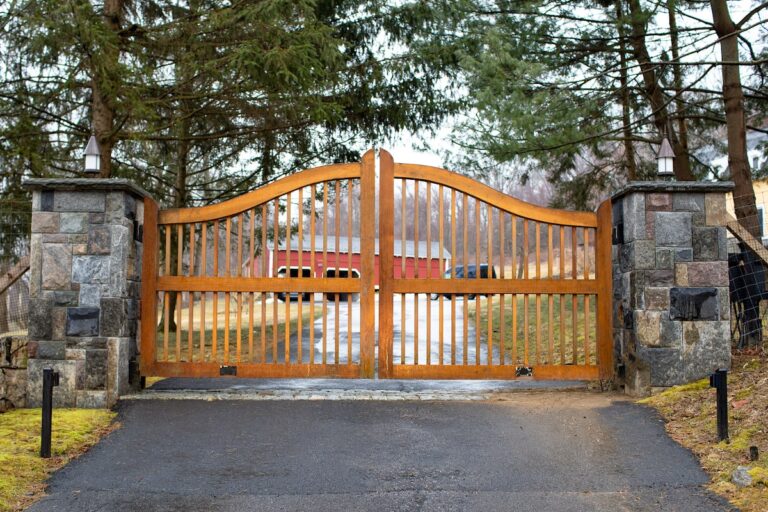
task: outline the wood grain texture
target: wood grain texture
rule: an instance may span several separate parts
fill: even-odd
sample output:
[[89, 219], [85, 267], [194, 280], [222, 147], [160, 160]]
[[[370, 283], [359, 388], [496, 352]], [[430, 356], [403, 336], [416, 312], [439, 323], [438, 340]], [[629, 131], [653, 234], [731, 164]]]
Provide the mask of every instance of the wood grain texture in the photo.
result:
[[144, 224], [143, 247], [141, 302], [140, 349], [140, 370], [143, 375], [153, 375], [156, 358], [156, 343], [157, 327], [156, 323], [157, 313], [157, 289], [155, 285], [158, 273], [159, 237], [157, 220], [158, 216], [158, 205], [152, 198], [144, 198]]

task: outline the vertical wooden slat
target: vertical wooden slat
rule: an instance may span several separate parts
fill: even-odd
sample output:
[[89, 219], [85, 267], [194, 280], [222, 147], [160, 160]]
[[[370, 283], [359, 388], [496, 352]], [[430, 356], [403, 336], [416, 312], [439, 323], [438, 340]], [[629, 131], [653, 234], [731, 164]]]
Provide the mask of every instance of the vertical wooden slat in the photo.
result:
[[[576, 365], [578, 358], [577, 342], [578, 334], [577, 326], [578, 322], [578, 299], [577, 295], [571, 295], [572, 309], [572, 363]], [[577, 253], [578, 249], [577, 236], [577, 227], [571, 227], [571, 234], [572, 256], [571, 261], [572, 265], [571, 274], [574, 280], [578, 278], [577, 272]]]
[[[590, 365], [590, 335], [589, 331], [590, 327], [590, 323], [589, 319], [590, 315], [590, 296], [587, 294], [584, 295], [584, 343], [585, 365]], [[584, 257], [584, 279], [589, 279], [589, 258], [590, 236], [590, 230], [585, 228], [583, 231]]]
[[[163, 293], [164, 301], [164, 325], [163, 348], [163, 361], [168, 361], [169, 355], [169, 327], [170, 321], [169, 317], [170, 293], [166, 291]], [[166, 225], [164, 229], [165, 231], [165, 266], [164, 275], [170, 275], [170, 267], [172, 246], [171, 245], [171, 225]]]
[[360, 377], [365, 378], [373, 378], [375, 369], [375, 303], [376, 299], [375, 282], [376, 204], [376, 187], [375, 154], [373, 150], [369, 150], [363, 156], [361, 166], [360, 193], [360, 241], [361, 267], [360, 320], [359, 324], [360, 334]]
[[[292, 236], [292, 229], [291, 210], [292, 194], [290, 191], [286, 196], [286, 223], [285, 230], [286, 278], [291, 278], [292, 254], [291, 244]], [[284, 358], [286, 366], [291, 363], [290, 342], [291, 294], [286, 292], [285, 295], [285, 309], [284, 332]]]
[[[480, 279], [481, 275], [480, 242], [480, 202], [476, 197], [474, 200], [475, 210], [474, 214], [475, 230], [475, 265], [476, 279]], [[475, 295], [475, 365], [480, 365], [480, 358], [481, 346], [480, 339], [480, 318], [481, 314], [480, 309], [481, 298], [480, 295]]]
[[[175, 360], [177, 363], [181, 361], [181, 336], [182, 316], [183, 296], [183, 292], [177, 292], [177, 299], [176, 304], [177, 310], [175, 345]], [[183, 226], [179, 223], [177, 226], [177, 263], [176, 276], [182, 276], [183, 252]]]
[[[303, 235], [304, 230], [303, 217], [303, 187], [298, 189], [298, 209], [297, 214], [298, 236], [298, 278], [304, 278], [303, 271], [304, 266], [303, 251], [304, 236]], [[303, 361], [303, 324], [303, 293], [299, 293], [298, 296], [297, 335], [297, 361], [300, 365]]]
[[[206, 320], [207, 316], [206, 311], [206, 292], [200, 292], [200, 327], [199, 336], [200, 352], [199, 361], [207, 361], [206, 348], [206, 339], [205, 335], [206, 329]], [[201, 255], [200, 276], [207, 276], [207, 221], [203, 221], [201, 229]]]
[[523, 275], [524, 279], [528, 279], [529, 275], [529, 232], [528, 219], [523, 219], [522, 225], [523, 229], [523, 245], [522, 249], [523, 255]]
[[[230, 355], [230, 306], [231, 299], [230, 292], [225, 292], [225, 316], [224, 321], [225, 325], [224, 336], [224, 362], [228, 364]], [[226, 277], [229, 277], [231, 273], [231, 217], [227, 217], [225, 224], [225, 253], [224, 272]]]
[[[279, 246], [279, 198], [275, 198], [273, 208], [273, 251], [272, 270], [269, 277], [277, 278]], [[272, 363], [278, 364], [278, 303], [277, 294], [273, 292], [272, 331]], [[286, 247], [289, 247], [289, 240], [285, 240]]]
[[526, 292], [524, 295], [524, 304], [523, 308], [524, 326], [524, 366], [529, 366], [529, 296]]
[[518, 327], [517, 323], [518, 313], [518, 303], [517, 294], [513, 293], [511, 298], [512, 300], [512, 364], [517, 365], [519, 361], [519, 357], [517, 344], [518, 336]]
[[[440, 274], [438, 277], [443, 279], [445, 270], [444, 266], [445, 264], [443, 255], [444, 251], [444, 206], [443, 202], [444, 194], [443, 185], [438, 185], [438, 218], [439, 240], [439, 246], [438, 265]], [[444, 305], [443, 294], [439, 294], [438, 299], [438, 316], [439, 330], [438, 339], [439, 343], [438, 350], [439, 364], [444, 365]]]
[[[311, 200], [310, 207], [310, 234], [311, 238], [310, 249], [310, 258], [311, 276], [316, 278], [316, 191], [316, 187], [313, 183], [310, 188], [310, 196]], [[310, 294], [309, 339], [310, 365], [315, 364], [315, 339], [314, 326], [315, 292]]]
[[[212, 299], [212, 307], [213, 311], [212, 316], [212, 352], [211, 359], [214, 361], [218, 361], [218, 334], [217, 330], [218, 326], [218, 292], [214, 292]], [[219, 221], [215, 220], [213, 224], [213, 277], [219, 277]]]
[[[456, 223], [457, 219], [456, 210], [456, 190], [451, 187], [451, 275], [451, 279], [455, 279], [456, 257], [457, 253], [456, 240]], [[456, 295], [451, 293], [451, 299], [452, 319], [451, 324], [452, 328], [451, 337], [451, 364], [456, 365]]]
[[[404, 279], [407, 277], [406, 256], [406, 226], [407, 182], [405, 179], [401, 179], [401, 245], [400, 249], [401, 265], [401, 274], [400, 279]], [[401, 293], [400, 297], [401, 307], [401, 324], [400, 355], [401, 360], [399, 364], [405, 364], [406, 350], [405, 340], [406, 332], [406, 327], [405, 323], [406, 315], [406, 309], [405, 305], [406, 295]]]
[[[150, 198], [144, 198], [144, 228], [143, 245], [144, 257], [142, 267], [141, 312], [141, 341], [140, 370], [142, 375], [147, 376], [153, 375], [153, 368], [156, 362], [157, 308], [157, 295], [156, 286], [158, 270], [158, 254], [159, 250], [158, 235], [158, 205]], [[166, 260], [170, 259], [170, 253], [166, 251]], [[170, 226], [165, 229], [169, 230]]]
[[[327, 275], [328, 262], [327, 260], [328, 220], [328, 183], [326, 180], [323, 184], [323, 221], [322, 232], [323, 248], [322, 253], [324, 278]], [[323, 292], [322, 299], [322, 333], [321, 348], [322, 354], [321, 361], [323, 365], [327, 365], [327, 301], [327, 294]]]
[[[431, 195], [432, 183], [426, 182], [426, 206], [425, 211], [426, 221], [426, 260], [427, 264], [426, 275], [427, 280], [431, 278], [432, 270], [431, 264], [432, 260], [431, 247], [431, 231], [432, 209]], [[426, 364], [430, 366], [431, 362], [431, 298], [430, 294], [425, 294], [426, 300]]]
[[[494, 267], [493, 262], [493, 213], [491, 204], [487, 204], [487, 214], [488, 218], [487, 229], [487, 243], [488, 279], [492, 279]], [[487, 297], [487, 344], [488, 348], [487, 361], [488, 366], [492, 365], [493, 357], [493, 303], [494, 295], [492, 294]]]
[[541, 279], [541, 253], [540, 249], [541, 245], [540, 234], [540, 229], [541, 223], [537, 222], [535, 224], [535, 253], [536, 269], [535, 273], [536, 279]]
[[[420, 277], [419, 266], [419, 227], [420, 223], [419, 214], [419, 204], [420, 180], [414, 180], [414, 219], [413, 223], [414, 227], [414, 277], [418, 279]], [[414, 304], [413, 308], [414, 312], [414, 364], [419, 365], [419, 293], [414, 293]]]
[[565, 364], [565, 346], [567, 341], [566, 337], [565, 318], [565, 297], [563, 294], [559, 294], [560, 316], [560, 340], [559, 338], [560, 346], [560, 364]]
[[537, 365], [541, 364], [541, 354], [542, 348], [541, 337], [542, 333], [541, 310], [541, 294], [536, 293], [535, 296], [536, 318], [536, 351], [535, 360]]
[[[268, 214], [267, 205], [265, 202], [261, 207], [261, 277], [267, 277], [268, 260], [267, 247], [268, 223]], [[267, 362], [267, 334], [266, 330], [267, 324], [266, 297], [266, 292], [261, 292], [260, 338], [260, 362], [263, 364]]]
[[[351, 273], [353, 261], [352, 234], [352, 221], [353, 211], [352, 207], [354, 182], [348, 179], [347, 196], [347, 242], [348, 252], [347, 250], [349, 275], [351, 278]], [[353, 315], [352, 302], [353, 294], [348, 292], [347, 296], [347, 365], [352, 364], [352, 349]]]
[[[193, 348], [193, 343], [194, 329], [193, 322], [194, 300], [194, 292], [188, 292], [188, 338], [187, 361], [192, 362], [194, 353]], [[195, 224], [191, 223], [189, 227], [189, 268], [188, 275], [194, 275], [195, 253], [195, 247], [196, 243], [195, 236]]]
[[612, 323], [611, 299], [612, 293], [611, 235], [612, 223], [612, 206], [610, 199], [603, 202], [597, 210], [598, 227], [596, 233], [596, 252], [595, 277], [598, 282], [598, 295], [596, 307], [596, 337], [597, 363], [599, 367], [600, 378], [605, 380], [613, 378], [613, 343], [612, 336], [613, 332]]
[[577, 270], [577, 254], [578, 250], [577, 233], [577, 227], [571, 227], [572, 256], [572, 262], [571, 260], [572, 267], [571, 271], [572, 279], [578, 279]]
[[[392, 284], [394, 277], [394, 164], [391, 154], [381, 149], [379, 168], [379, 304], [379, 378], [391, 378], [393, 367], [393, 316], [394, 312]], [[361, 226], [361, 237], [366, 236]], [[363, 202], [361, 197], [361, 209]]]
[[[248, 259], [248, 277], [254, 277], [255, 253], [255, 219], [256, 213], [255, 208], [251, 208], [249, 217], [250, 221], [249, 254]], [[248, 353], [248, 359], [252, 364], [254, 361], [254, 331], [255, 293], [251, 292], [249, 299], [248, 344], [249, 348]]]
[[[463, 255], [464, 273], [463, 278], [468, 279], [468, 266], [469, 262], [468, 251], [468, 245], [469, 241], [468, 234], [468, 212], [469, 208], [468, 203], [468, 197], [466, 193], [463, 193]], [[468, 365], [468, 330], [469, 314], [468, 295], [464, 294], [463, 299], [463, 364]]]
[[[505, 334], [506, 327], [505, 322], [505, 294], [501, 294], [499, 299], [500, 305], [499, 311], [500, 315], [499, 328], [500, 326], [499, 349], [499, 365], [505, 365], [505, 343], [506, 339]], [[506, 216], [504, 210], [499, 210], [499, 235], [500, 253], [499, 257], [500, 261], [500, 271], [499, 276], [502, 280], [506, 278], [505, 271], [505, 265], [506, 261], [505, 254], [505, 220]]]
[[548, 269], [547, 278], [552, 280], [553, 276], [553, 227], [550, 223], [547, 226], [547, 263]]
[[[236, 336], [236, 360], [239, 364], [242, 360], [242, 298], [243, 294], [240, 291], [237, 295], [237, 312], [236, 327], [237, 331]], [[242, 251], [243, 253], [243, 215], [242, 213], [238, 215], [238, 223], [237, 262], [238, 268], [236, 272], [236, 275], [242, 278], [243, 270], [242, 266], [243, 262]]]
[[[335, 256], [336, 276], [339, 277], [340, 251], [340, 205], [341, 196], [340, 191], [340, 180], [335, 180], [334, 207], [334, 212]], [[339, 349], [340, 351], [340, 334], [339, 330], [340, 320], [340, 294], [335, 292], [334, 297], [335, 306], [334, 329], [335, 342], [334, 347], [334, 363], [338, 366], [340, 358]]]
[[[517, 246], [517, 217], [513, 214], [511, 214], [511, 239], [512, 243], [511, 250], [512, 275], [511, 278], [513, 279], [517, 278], [517, 258], [516, 254]], [[517, 309], [517, 305], [515, 302], [514, 308]]]

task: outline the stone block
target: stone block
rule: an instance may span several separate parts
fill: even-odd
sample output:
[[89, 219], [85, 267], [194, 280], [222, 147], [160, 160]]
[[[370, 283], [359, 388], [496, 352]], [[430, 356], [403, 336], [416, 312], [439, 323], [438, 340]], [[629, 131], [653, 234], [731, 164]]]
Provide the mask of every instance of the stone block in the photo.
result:
[[682, 249], [675, 249], [675, 262], [688, 262], [693, 261], [693, 252], [692, 248], [686, 248]]
[[103, 224], [105, 221], [105, 214], [103, 213], [90, 213], [89, 216], [89, 223], [92, 224]]
[[79, 305], [83, 307], [99, 307], [101, 299], [101, 285], [97, 284], [81, 284], [79, 295]]
[[622, 215], [624, 227], [624, 241], [625, 243], [640, 239], [644, 239], [646, 235], [645, 216], [645, 195], [640, 193], [634, 193], [626, 195], [622, 200]]
[[36, 358], [40, 359], [59, 360], [64, 360], [65, 356], [66, 342], [62, 340], [62, 341], [41, 340], [37, 342], [37, 349]]
[[638, 347], [638, 358], [643, 361], [650, 371], [650, 382], [651, 386], [671, 386], [681, 384], [685, 382], [685, 373], [683, 365], [682, 352], [676, 348], [656, 348]]
[[128, 300], [120, 298], [101, 298], [101, 335], [111, 337], [121, 337], [129, 335], [130, 325], [128, 306]]
[[694, 227], [692, 233], [692, 239], [693, 261], [708, 261], [720, 259], [719, 232], [719, 228], [713, 227], [706, 227], [698, 228]]
[[72, 260], [72, 280], [77, 283], [93, 284], [98, 283], [108, 283], [110, 278], [110, 262], [108, 256], [75, 256]]
[[679, 263], [675, 265], [675, 284], [679, 286], [688, 286], [689, 284], [688, 266], [691, 263]]
[[684, 348], [683, 353], [685, 382], [688, 382], [706, 377], [718, 368], [729, 368], [731, 361], [730, 332], [730, 321], [696, 321], [684, 323]]
[[77, 361], [56, 360], [34, 359], [30, 359], [28, 366], [27, 383], [27, 405], [30, 407], [41, 407], [42, 399], [42, 377], [44, 368], [50, 368], [59, 373], [59, 386], [53, 387], [53, 401], [54, 407], [76, 407], [76, 397]]
[[23, 408], [27, 406], [26, 396], [27, 390], [27, 369], [11, 368], [0, 368], [0, 413], [13, 408]]
[[107, 400], [107, 390], [78, 390], [76, 393], [77, 408], [96, 409], [107, 408], [111, 407]]
[[55, 306], [77, 306], [78, 304], [79, 292], [71, 291], [60, 291], [56, 290], [56, 291], [49, 292]]
[[662, 313], [659, 311], [636, 311], [634, 313], [634, 328], [636, 332], [637, 341], [644, 346], [658, 346], [660, 340], [661, 326], [661, 317]]
[[54, 211], [54, 191], [40, 191], [40, 211], [44, 211], [49, 212]]
[[52, 317], [51, 321], [52, 329], [52, 334], [51, 339], [56, 340], [64, 340], [66, 337], [66, 331], [67, 307], [54, 307], [52, 310]]
[[58, 213], [48, 212], [36, 212], [32, 214], [31, 223], [31, 233], [58, 233], [60, 230], [60, 216]]
[[661, 247], [690, 247], [692, 242], [691, 223], [691, 217], [690, 213], [684, 212], [655, 212], [655, 236], [656, 244]]
[[695, 227], [706, 227], [706, 219], [705, 214], [702, 210], [702, 212], [691, 212], [692, 226]]
[[644, 291], [644, 296], [643, 307], [648, 310], [666, 311], [669, 307], [670, 303], [669, 287], [646, 287]]
[[68, 245], [62, 244], [42, 244], [42, 289], [69, 290], [70, 286], [72, 270], [72, 258], [71, 249]]
[[65, 233], [86, 233], [88, 228], [89, 217], [87, 213], [61, 212], [60, 232]]
[[80, 243], [72, 246], [74, 247], [72, 249], [73, 255], [86, 255], [88, 254], [88, 250], [87, 243]]
[[673, 211], [699, 212], [705, 212], [705, 198], [703, 193], [677, 193], [673, 195]]
[[653, 286], [657, 287], [662, 286], [672, 286], [674, 283], [674, 272], [671, 270], [658, 269], [660, 270], [648, 270], [643, 272], [645, 277], [644, 282], [644, 286]]
[[129, 392], [130, 388], [129, 381], [129, 364], [131, 356], [130, 346], [132, 341], [130, 338], [120, 337], [107, 339], [107, 381], [106, 385], [108, 401], [110, 406], [115, 404], [119, 397]]
[[59, 190], [55, 192], [53, 200], [53, 211], [60, 212], [105, 212], [105, 193], [98, 191], [81, 191]]
[[719, 304], [720, 312], [720, 320], [725, 320], [730, 319], [730, 311], [731, 307], [729, 291], [729, 287], [719, 287], [718, 291], [720, 306]]
[[672, 211], [672, 198], [670, 193], [650, 193], [646, 195], [646, 210], [651, 211]]
[[85, 366], [85, 372], [84, 389], [106, 389], [107, 365], [107, 354], [108, 350], [104, 349], [86, 349]]
[[728, 245], [727, 228], [721, 227], [718, 230], [718, 259], [720, 260], [727, 261], [728, 257]]
[[663, 249], [656, 249], [655, 256], [655, 269], [672, 270], [674, 267], [674, 251], [671, 249], [661, 248]]
[[706, 286], [723, 287], [728, 286], [729, 282], [728, 277], [728, 268], [727, 261], [712, 261], [710, 262], [692, 262], [687, 264], [688, 268], [688, 284], [691, 286]]
[[646, 228], [646, 239], [651, 240], [655, 239], [655, 211], [646, 211], [646, 219], [645, 224]]
[[49, 234], [42, 234], [42, 240], [44, 244], [67, 244], [69, 241], [69, 235], [61, 233], [53, 233]]
[[707, 193], [705, 196], [705, 202], [706, 224], [709, 226], [725, 226], [727, 219], [727, 215], [725, 194], [719, 193]]
[[720, 304], [717, 288], [672, 287], [669, 292], [670, 304], [669, 310], [670, 318], [674, 320], [718, 320]]
[[637, 240], [631, 244], [633, 247], [633, 261], [634, 269], [641, 270], [650, 270], [655, 268], [656, 261], [655, 256], [655, 244], [653, 240]]
[[136, 218], [137, 209], [136, 204], [137, 202], [133, 195], [127, 193], [123, 193], [124, 205], [124, 216], [131, 220], [135, 220]]
[[28, 306], [29, 315], [28, 334], [31, 339], [36, 340], [40, 340], [51, 339], [52, 335], [52, 319], [53, 301], [49, 299], [37, 298], [30, 298]]
[[99, 334], [99, 308], [85, 307], [80, 307], [76, 308], [67, 308], [66, 332], [67, 336], [95, 336]]
[[32, 192], [32, 200], [31, 202], [32, 212], [36, 212], [41, 211], [41, 196], [40, 191], [36, 190]]
[[39, 234], [31, 234], [30, 239], [30, 260], [29, 281], [29, 289], [30, 297], [39, 297], [42, 290], [42, 236]]
[[65, 359], [70, 360], [80, 360], [85, 361], [86, 357], [86, 349], [82, 348], [67, 348], [65, 351]]
[[110, 253], [111, 245], [111, 238], [110, 227], [105, 225], [95, 225], [89, 227], [88, 232], [87, 250], [90, 255], [102, 255]]
[[661, 322], [661, 335], [660, 337], [659, 346], [663, 347], [680, 348], [682, 339], [682, 322], [669, 319], [666, 315], [662, 315]]

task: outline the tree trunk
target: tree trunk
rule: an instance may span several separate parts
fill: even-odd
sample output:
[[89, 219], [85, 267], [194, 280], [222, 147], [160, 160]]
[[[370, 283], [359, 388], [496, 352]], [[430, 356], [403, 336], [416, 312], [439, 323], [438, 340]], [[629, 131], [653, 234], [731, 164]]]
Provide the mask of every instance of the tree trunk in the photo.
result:
[[683, 99], [682, 70], [680, 63], [678, 33], [676, 18], [676, 0], [668, 0], [667, 4], [668, 8], [668, 16], [670, 27], [670, 40], [672, 57], [674, 65], [672, 67], [675, 96], [675, 114], [677, 119], [678, 129], [678, 134], [680, 145], [686, 155], [689, 153], [688, 146], [687, 124], [685, 114], [685, 107]]
[[737, 28], [730, 16], [726, 0], [710, 0], [715, 31], [720, 41], [722, 64], [722, 75], [723, 99], [725, 108], [728, 149], [728, 162], [731, 178], [736, 186], [733, 193], [736, 218], [751, 234], [759, 239], [760, 230], [746, 144], [746, 126], [744, 108], [744, 97], [740, 79]]
[[621, 88], [620, 99], [622, 106], [622, 114], [624, 154], [624, 163], [628, 180], [633, 181], [637, 179], [637, 169], [633, 141], [632, 143], [631, 110], [630, 97], [628, 84], [626, 36], [623, 24], [623, 17], [622, 0], [616, 0], [617, 29], [619, 34], [620, 68], [620, 84]]
[[[101, 157], [100, 176], [104, 178], [110, 177], [112, 172], [112, 162], [111, 155], [115, 140], [114, 125], [115, 109], [114, 98], [115, 92], [107, 85], [115, 82], [114, 77], [101, 75], [94, 65], [91, 81], [92, 93], [92, 129], [100, 147]], [[106, 26], [117, 35], [121, 31], [125, 7], [125, 0], [105, 0], [103, 8], [103, 21]], [[106, 65], [99, 68], [106, 70], [106, 74], [113, 72], [118, 65], [120, 52], [117, 45], [113, 46], [102, 48]]]
[[634, 55], [640, 66], [645, 92], [652, 109], [655, 126], [662, 137], [666, 135], [672, 146], [676, 156], [674, 163], [674, 171], [678, 181], [690, 181], [694, 179], [690, 167], [690, 162], [687, 149], [682, 146], [673, 125], [670, 122], [663, 92], [648, 52], [645, 39], [646, 33], [646, 13], [642, 10], [639, 0], [629, 0], [632, 34], [631, 41]]

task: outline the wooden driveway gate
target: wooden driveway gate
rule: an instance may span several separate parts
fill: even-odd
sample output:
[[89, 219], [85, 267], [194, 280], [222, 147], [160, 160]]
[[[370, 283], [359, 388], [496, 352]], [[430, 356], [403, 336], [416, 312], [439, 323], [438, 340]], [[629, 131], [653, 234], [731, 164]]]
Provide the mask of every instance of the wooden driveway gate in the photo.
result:
[[522, 202], [467, 177], [434, 167], [395, 163], [388, 152], [381, 150], [378, 181], [372, 149], [358, 163], [323, 166], [295, 174], [228, 201], [207, 207], [161, 210], [153, 200], [145, 199], [141, 320], [141, 372], [147, 376], [350, 377], [379, 378], [490, 378], [591, 379], [612, 377], [610, 203], [605, 202], [596, 213], [552, 210]]

